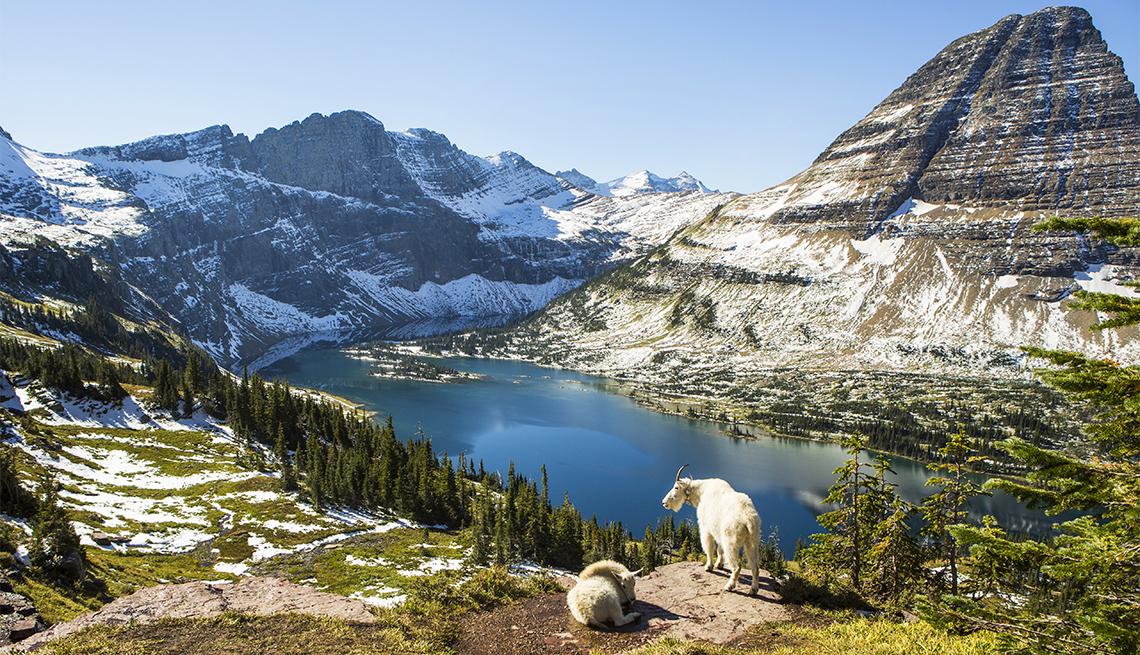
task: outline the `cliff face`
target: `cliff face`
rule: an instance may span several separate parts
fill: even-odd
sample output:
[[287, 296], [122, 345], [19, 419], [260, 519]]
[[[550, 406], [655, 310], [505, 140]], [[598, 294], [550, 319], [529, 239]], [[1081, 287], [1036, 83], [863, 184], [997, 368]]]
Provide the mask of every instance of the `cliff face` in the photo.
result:
[[826, 227], [844, 227], [860, 238], [874, 231], [908, 198], [920, 198], [928, 202], [1047, 211], [1074, 210], [1123, 215], [1140, 212], [1140, 109], [1133, 84], [1126, 78], [1121, 60], [1110, 51], [1085, 10], [1053, 7], [1031, 15], [1007, 17], [991, 27], [955, 41], [919, 69], [864, 118], [843, 133], [806, 170], [770, 191], [740, 199], [732, 214]]
[[[395, 133], [364, 112], [350, 111], [315, 116], [248, 138], [223, 126], [59, 155], [38, 152], [3, 137], [0, 141], [0, 243], [18, 255], [41, 236], [91, 254], [168, 312], [195, 339], [223, 362], [234, 365], [251, 361], [281, 339], [318, 332], [377, 329], [406, 322], [531, 312], [592, 276], [661, 242], [668, 234], [733, 197], [725, 194], [659, 193], [627, 200], [601, 197], [572, 186], [509, 151], [487, 158], [466, 154], [440, 134], [424, 130]], [[30, 293], [15, 267], [0, 285], [11, 291]]]
[[297, 187], [356, 198], [369, 202], [383, 202], [391, 197], [410, 198], [423, 195], [398, 158], [395, 146], [381, 122], [362, 112], [347, 111], [325, 117], [318, 113], [279, 129], [270, 128], [254, 138], [250, 144], [253, 159], [249, 167], [270, 181]]
[[1083, 9], [1052, 8], [1027, 16], [1013, 16], [950, 44], [829, 146], [809, 168], [773, 188], [733, 200], [715, 214], [681, 231], [661, 248], [550, 306], [521, 332], [515, 347], [586, 369], [645, 380], [689, 380], [689, 389], [745, 385], [751, 375], [782, 368], [1020, 375], [1021, 345], [1033, 344], [1073, 349], [1130, 361], [1140, 358], [1138, 341], [1119, 331], [1089, 331], [1094, 316], [1068, 310], [1064, 298], [1078, 288], [1134, 294], [1119, 283], [1140, 273], [1136, 249], [1117, 249], [1079, 235], [1032, 232], [1031, 225], [1052, 214], [1117, 216], [1140, 213], [1140, 113], [1134, 87]]

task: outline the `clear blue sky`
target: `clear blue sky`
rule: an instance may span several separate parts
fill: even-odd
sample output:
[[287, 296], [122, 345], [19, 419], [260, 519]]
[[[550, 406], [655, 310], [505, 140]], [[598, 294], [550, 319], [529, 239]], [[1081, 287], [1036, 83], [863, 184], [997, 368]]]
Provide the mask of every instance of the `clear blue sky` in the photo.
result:
[[[953, 39], [990, 25], [1006, 14], [1040, 10], [1042, 3], [981, 0], [782, 2], [494, 2], [281, 2], [239, 0], [179, 2], [0, 0], [0, 124], [26, 145], [49, 151], [132, 141], [152, 134], [188, 131], [221, 122], [249, 135], [313, 114], [353, 108], [369, 111], [391, 129], [426, 127], [445, 133], [459, 146], [478, 155], [514, 149], [549, 171], [574, 166], [599, 180], [646, 168], [669, 176], [684, 169], [721, 189], [757, 190], [790, 176], [808, 164], [840, 131], [863, 116], [901, 81]], [[1140, 65], [1140, 1], [1098, 0], [1083, 3], [1135, 82]]]

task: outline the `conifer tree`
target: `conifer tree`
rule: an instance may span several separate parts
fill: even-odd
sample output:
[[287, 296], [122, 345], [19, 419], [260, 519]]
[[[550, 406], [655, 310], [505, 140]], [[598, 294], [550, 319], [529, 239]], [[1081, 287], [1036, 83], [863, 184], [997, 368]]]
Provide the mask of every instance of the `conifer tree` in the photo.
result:
[[104, 359], [97, 369], [97, 377], [96, 381], [100, 392], [105, 399], [113, 401], [117, 401], [126, 397], [127, 393], [121, 384], [115, 366]]
[[867, 555], [870, 582], [869, 590], [872, 597], [900, 606], [922, 576], [922, 555], [908, 522], [914, 508], [895, 494], [891, 502], [887, 516], [875, 529], [874, 542]]
[[178, 388], [171, 366], [167, 360], [163, 359], [159, 361], [155, 375], [154, 388], [154, 400], [159, 407], [173, 412], [177, 412], [180, 399]]
[[643, 538], [641, 545], [641, 559], [640, 563], [645, 572], [651, 572], [656, 569], [660, 562], [657, 539], [655, 534], [651, 527], [647, 526]]
[[296, 477], [292, 462], [288, 450], [284, 427], [279, 424], [277, 438], [274, 447], [274, 451], [281, 473], [281, 486], [282, 490], [288, 492], [296, 489]]
[[[968, 550], [972, 574], [978, 575], [981, 592], [970, 598], [947, 597], [936, 617], [998, 632], [1009, 648], [1032, 653], [1136, 653], [1140, 645], [1140, 368], [1075, 353], [1029, 349], [1030, 354], [1044, 359], [1056, 367], [1039, 373], [1046, 383], [1085, 403], [1092, 416], [1084, 431], [1086, 441], [1068, 449], [1047, 448], [1015, 437], [997, 444], [1026, 467], [1025, 481], [995, 479], [986, 484], [1045, 507], [1053, 515], [1068, 510], [1080, 512], [1080, 517], [1059, 523], [1053, 538], [1025, 539], [1012, 536], [990, 519], [981, 526], [957, 525], [947, 529]], [[1140, 245], [1140, 219], [1054, 219], [1039, 226], [1043, 229], [1090, 229], [1116, 245]], [[1080, 306], [1108, 312], [1111, 320], [1099, 323], [1100, 330], [1139, 323], [1140, 300], [1133, 298], [1108, 299], [1099, 294], [1077, 294]]]
[[20, 484], [17, 470], [14, 446], [0, 445], [0, 511], [14, 516], [25, 517], [35, 516], [36, 500], [34, 496]]
[[60, 506], [57, 484], [54, 478], [46, 477], [40, 482], [37, 492], [37, 509], [33, 520], [31, 540], [29, 546], [29, 559], [33, 567], [52, 575], [58, 576], [67, 581], [74, 582], [82, 579], [85, 573], [85, 557], [79, 538], [72, 527], [65, 510]]
[[816, 542], [805, 550], [806, 560], [824, 569], [845, 571], [855, 589], [862, 590], [864, 566], [872, 536], [872, 530], [877, 518], [873, 514], [874, 506], [868, 499], [868, 494], [876, 488], [876, 477], [864, 470], [867, 466], [860, 458], [866, 446], [866, 437], [860, 434], [846, 436], [842, 443], [849, 456], [846, 462], [834, 471], [837, 477], [826, 498], [826, 502], [837, 508], [819, 516], [818, 521], [828, 532], [812, 536]]
[[[941, 473], [928, 479], [925, 485], [938, 487], [937, 491], [923, 500], [920, 510], [925, 521], [921, 532], [929, 541], [929, 559], [945, 562], [950, 585], [950, 593], [956, 596], [959, 592], [959, 570], [960, 546], [948, 530], [949, 526], [965, 524], [969, 517], [965, 507], [972, 496], [990, 494], [970, 478], [967, 467], [983, 459], [974, 452], [971, 439], [961, 429], [948, 438], [946, 444], [938, 451], [942, 461], [929, 464], [928, 468]], [[934, 580], [940, 590], [948, 577], [940, 573]]]
[[196, 402], [192, 385], [187, 378], [184, 382], [181, 388], [181, 404], [183, 417], [190, 418], [193, 414]]

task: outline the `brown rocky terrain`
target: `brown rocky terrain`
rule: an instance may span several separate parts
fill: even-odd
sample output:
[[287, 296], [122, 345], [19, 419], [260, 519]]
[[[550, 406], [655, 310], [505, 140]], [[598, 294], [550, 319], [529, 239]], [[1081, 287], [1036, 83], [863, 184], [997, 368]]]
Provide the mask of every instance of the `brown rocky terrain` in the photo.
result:
[[[759, 595], [748, 596], [749, 575], [743, 574], [737, 592], [722, 592], [726, 572], [706, 573], [700, 563], [688, 562], [664, 566], [638, 581], [634, 610], [642, 614], [640, 622], [618, 629], [602, 630], [583, 627], [572, 619], [566, 607], [565, 593], [548, 594], [464, 617], [456, 650], [465, 655], [520, 655], [538, 652], [562, 654], [626, 651], [664, 636], [724, 644], [741, 638], [749, 628], [760, 623], [789, 620], [794, 614], [774, 590], [774, 582], [765, 571]], [[206, 618], [227, 612], [256, 615], [294, 613], [339, 619], [351, 625], [372, 624], [375, 618], [362, 602], [270, 577], [246, 577], [234, 583], [193, 582], [150, 587], [116, 600], [95, 611], [31, 636], [14, 647], [17, 652], [34, 651], [53, 641], [97, 625], [151, 624], [162, 619]]]
[[28, 638], [45, 629], [46, 625], [33, 603], [25, 596], [15, 592], [7, 576], [0, 574], [0, 647]]
[[35, 650], [49, 642], [96, 625], [148, 624], [161, 619], [200, 618], [218, 615], [227, 612], [262, 615], [290, 612], [338, 619], [354, 623], [372, 623], [373, 616], [361, 601], [319, 591], [313, 588], [270, 577], [247, 577], [233, 583], [194, 582], [149, 587], [114, 601], [97, 610], [34, 635], [19, 643], [17, 649], [21, 651]]
[[722, 644], [740, 638], [748, 628], [760, 623], [790, 620], [792, 613], [775, 591], [773, 580], [764, 571], [760, 594], [754, 597], [747, 595], [750, 577], [743, 573], [737, 592], [722, 592], [726, 572], [707, 573], [699, 562], [685, 562], [662, 567], [638, 581], [633, 611], [642, 613], [639, 622], [613, 630], [597, 630], [580, 625], [568, 614], [564, 593], [540, 597], [470, 617], [464, 625], [458, 652], [480, 655], [523, 655], [531, 653], [581, 654], [599, 651], [610, 653], [623, 652], [664, 636]]

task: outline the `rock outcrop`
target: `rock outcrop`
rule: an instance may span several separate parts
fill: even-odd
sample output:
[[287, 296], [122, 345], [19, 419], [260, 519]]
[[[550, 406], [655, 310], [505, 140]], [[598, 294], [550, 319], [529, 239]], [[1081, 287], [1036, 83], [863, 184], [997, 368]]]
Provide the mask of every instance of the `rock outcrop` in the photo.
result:
[[57, 625], [18, 644], [18, 651], [34, 650], [52, 641], [93, 626], [152, 622], [166, 618], [199, 618], [213, 616], [226, 612], [261, 615], [280, 613], [297, 613], [334, 618], [353, 623], [371, 623], [375, 619], [361, 601], [331, 594], [276, 578], [262, 577], [246, 577], [232, 583], [196, 582], [149, 587], [114, 601], [96, 611]]
[[726, 572], [706, 573], [700, 563], [686, 562], [664, 566], [638, 581], [633, 609], [643, 615], [639, 622], [617, 629], [601, 630], [581, 626], [569, 615], [564, 594], [536, 598], [470, 617], [464, 624], [458, 650], [465, 653], [495, 655], [527, 655], [538, 652], [565, 655], [596, 652], [620, 653], [664, 636], [721, 644], [731, 642], [759, 623], [788, 620], [792, 615], [774, 590], [774, 582], [766, 572], [762, 572], [762, 586], [758, 597], [747, 596], [748, 574], [743, 574], [739, 592], [722, 592]]
[[991, 27], [956, 40], [918, 70], [865, 117], [843, 133], [804, 171], [768, 192], [740, 198], [725, 215], [812, 224], [815, 228], [843, 227], [858, 239], [873, 233], [910, 197], [933, 203], [1034, 211], [1071, 211], [1127, 216], [1140, 212], [1140, 106], [1119, 57], [1112, 53], [1084, 9], [1048, 8], [1029, 16], [1008, 16]]
[[0, 647], [23, 641], [44, 630], [47, 626], [33, 603], [25, 596], [14, 591], [7, 577], [0, 573]]

